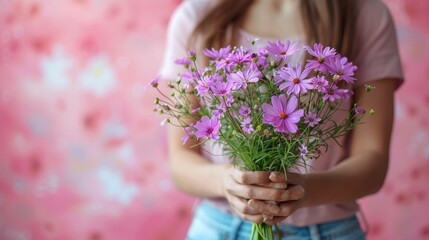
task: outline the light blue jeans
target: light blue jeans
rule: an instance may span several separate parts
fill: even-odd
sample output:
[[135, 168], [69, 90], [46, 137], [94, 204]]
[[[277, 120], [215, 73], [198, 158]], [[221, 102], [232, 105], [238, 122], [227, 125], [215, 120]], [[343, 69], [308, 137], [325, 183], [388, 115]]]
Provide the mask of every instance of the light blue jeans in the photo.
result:
[[[187, 240], [249, 240], [251, 232], [252, 223], [235, 216], [226, 213], [207, 203], [204, 202], [197, 207], [193, 221], [188, 232]], [[282, 231], [283, 239], [288, 240], [358, 240], [365, 239], [365, 235], [361, 228], [356, 215], [348, 218], [320, 224], [301, 227], [297, 227], [285, 225], [279, 225], [280, 230]]]

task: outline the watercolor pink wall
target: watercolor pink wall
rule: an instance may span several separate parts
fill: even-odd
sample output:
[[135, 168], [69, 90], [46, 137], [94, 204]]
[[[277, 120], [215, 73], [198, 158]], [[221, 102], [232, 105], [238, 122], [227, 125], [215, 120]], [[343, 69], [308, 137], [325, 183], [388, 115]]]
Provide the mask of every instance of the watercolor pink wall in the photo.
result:
[[[166, 132], [158, 123], [163, 119], [152, 112], [154, 92], [144, 91], [145, 84], [157, 75], [163, 51], [166, 27], [169, 17], [179, 0], [142, 1], [138, 0], [74, 0], [60, 1], [38, 0], [0, 0], [0, 240], [52, 240], [183, 239], [192, 214], [193, 198], [177, 191], [171, 181], [166, 154]], [[380, 193], [362, 200], [363, 208], [371, 225], [370, 239], [429, 239], [429, 111], [428, 67], [429, 59], [428, 0], [386, 0], [396, 22], [407, 82], [397, 93], [396, 121], [390, 170], [385, 186]]]

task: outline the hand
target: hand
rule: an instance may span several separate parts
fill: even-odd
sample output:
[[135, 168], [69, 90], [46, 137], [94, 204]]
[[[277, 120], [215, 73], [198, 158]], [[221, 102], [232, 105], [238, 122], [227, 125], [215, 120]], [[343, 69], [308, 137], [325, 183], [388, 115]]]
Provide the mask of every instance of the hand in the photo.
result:
[[[304, 201], [305, 193], [305, 178], [303, 175], [294, 173], [287, 173], [287, 181], [289, 185], [286, 191], [288, 194], [288, 200], [276, 203], [279, 208], [279, 212], [272, 217], [266, 220], [265, 223], [270, 224], [275, 224], [281, 222], [294, 212], [301, 207]], [[248, 205], [253, 209], [257, 211], [262, 212], [266, 211], [265, 209], [269, 208], [271, 204], [261, 201], [254, 199], [248, 201]], [[269, 177], [270, 181], [275, 182], [287, 182], [283, 173], [276, 172], [272, 172]]]
[[262, 203], [265, 201], [281, 202], [289, 200], [290, 191], [286, 190], [287, 184], [284, 178], [282, 179], [278, 178], [275, 182], [270, 180], [270, 172], [266, 171], [241, 171], [232, 167], [229, 167], [224, 178], [223, 185], [223, 189], [224, 195], [230, 204], [233, 210], [242, 218], [246, 220], [258, 223], [264, 222], [264, 219], [270, 219], [274, 216], [280, 214], [281, 209], [278, 205], [264, 203], [264, 207], [257, 209], [250, 206], [249, 202], [256, 200]]

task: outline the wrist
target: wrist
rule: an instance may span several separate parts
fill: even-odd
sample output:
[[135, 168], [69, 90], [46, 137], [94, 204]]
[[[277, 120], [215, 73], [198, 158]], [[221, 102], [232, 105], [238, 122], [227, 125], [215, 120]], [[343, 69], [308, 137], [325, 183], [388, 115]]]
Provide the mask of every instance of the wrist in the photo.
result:
[[220, 196], [221, 197], [225, 197], [226, 195], [225, 181], [227, 178], [231, 168], [232, 168], [232, 165], [230, 164], [219, 164], [217, 167], [216, 176], [214, 176], [217, 181], [216, 188], [216, 195]]

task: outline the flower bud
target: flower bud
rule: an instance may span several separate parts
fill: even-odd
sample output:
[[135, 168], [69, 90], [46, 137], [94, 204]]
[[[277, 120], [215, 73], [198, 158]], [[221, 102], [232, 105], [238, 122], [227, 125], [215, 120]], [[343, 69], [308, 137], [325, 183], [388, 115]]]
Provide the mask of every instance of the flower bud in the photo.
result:
[[365, 91], [369, 93], [370, 92], [374, 89], [376, 88], [370, 85], [365, 85]]

